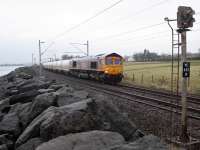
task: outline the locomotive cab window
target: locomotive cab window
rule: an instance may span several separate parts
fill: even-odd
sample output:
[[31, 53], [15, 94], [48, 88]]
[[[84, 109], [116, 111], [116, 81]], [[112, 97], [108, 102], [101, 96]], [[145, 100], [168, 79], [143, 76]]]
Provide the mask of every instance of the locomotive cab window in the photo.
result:
[[119, 58], [115, 58], [115, 62], [114, 60], [115, 63], [113, 63], [117, 65], [122, 64], [121, 59]]
[[107, 57], [106, 60], [106, 64], [108, 65], [112, 65], [113, 63], [112, 57]]
[[76, 68], [77, 64], [77, 62], [75, 61], [73, 61], [72, 66], [74, 68]]
[[91, 62], [90, 66], [92, 70], [93, 69], [97, 69], [97, 62]]

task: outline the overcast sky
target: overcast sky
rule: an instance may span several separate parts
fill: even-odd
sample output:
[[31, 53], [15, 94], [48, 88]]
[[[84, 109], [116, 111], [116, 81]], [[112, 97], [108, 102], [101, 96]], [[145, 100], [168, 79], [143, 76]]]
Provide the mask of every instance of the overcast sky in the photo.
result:
[[[43, 56], [43, 58], [53, 57], [55, 54], [59, 57], [67, 52], [75, 52], [79, 51], [70, 45], [70, 43], [84, 43], [89, 39], [90, 49], [90, 55], [94, 55], [107, 52], [116, 52], [125, 55], [131, 55], [134, 53], [141, 52], [146, 48], [152, 51], [160, 53], [170, 53], [171, 49], [171, 32], [168, 26], [164, 21], [164, 17], [175, 18], [178, 6], [183, 5], [192, 7], [197, 14], [195, 16], [196, 22], [191, 32], [188, 32], [188, 52], [197, 52], [200, 47], [200, 0], [124, 0], [112, 8], [86, 23], [81, 25], [70, 32], [64, 32], [94, 15], [120, 0], [15, 0], [0, 0], [0, 18], [1, 22], [0, 27], [0, 63], [24, 63], [31, 62], [31, 57], [32, 53], [38, 58], [38, 41], [39, 39], [46, 42], [41, 46], [43, 50], [49, 46], [52, 42], [56, 43], [49, 48]], [[75, 45], [82, 50], [87, 50], [85, 45]], [[149, 26], [158, 24], [160, 25], [150, 27]], [[174, 28], [176, 28], [176, 24], [174, 24]]]

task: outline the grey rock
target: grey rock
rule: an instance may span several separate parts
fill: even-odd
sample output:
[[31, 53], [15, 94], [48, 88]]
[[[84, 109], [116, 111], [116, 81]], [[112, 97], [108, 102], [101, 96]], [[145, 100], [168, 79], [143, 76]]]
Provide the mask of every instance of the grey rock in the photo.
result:
[[54, 92], [56, 91], [53, 89], [48, 88], [50, 89], [40, 89], [37, 91], [41, 94]]
[[48, 82], [36, 79], [31, 79], [33, 80], [27, 80], [29, 81], [22, 83], [24, 84], [18, 85], [18, 88], [20, 92], [24, 92], [32, 90], [45, 89], [49, 87], [51, 83], [52, 82]]
[[82, 90], [80, 91], [75, 91], [70, 87], [64, 87], [57, 91], [58, 95], [58, 101], [57, 99], [58, 106], [62, 106], [71, 104], [72, 103], [79, 102], [77, 101], [85, 100], [87, 99], [89, 94], [88, 93], [88, 92]]
[[66, 105], [79, 101], [79, 99], [75, 99], [73, 96], [73, 92], [74, 90], [70, 87], [63, 87], [58, 90], [56, 92], [58, 96], [57, 103], [59, 107], [62, 106]]
[[132, 136], [132, 138], [128, 141], [134, 141], [146, 135], [141, 131], [142, 130], [137, 129]]
[[58, 96], [57, 103], [59, 107], [67, 105], [78, 102], [84, 100], [86, 101], [90, 99], [91, 98], [85, 99], [81, 99], [76, 97], [68, 96]]
[[11, 99], [7, 98], [0, 101], [0, 111], [3, 113], [7, 113], [9, 111], [10, 107], [10, 100]]
[[59, 96], [71, 96], [74, 90], [72, 89], [74, 88], [68, 87], [62, 87], [64, 88], [60, 88], [60, 89], [55, 92], [57, 92]]
[[[138, 137], [135, 137], [135, 132], [139, 132], [137, 129], [136, 125], [127, 118], [124, 114], [120, 113], [120, 111], [112, 102], [105, 100], [101, 100], [99, 101], [95, 101], [91, 103], [88, 103], [90, 111], [93, 115], [93, 119], [96, 123], [96, 124], [101, 130], [105, 130], [117, 132], [119, 133], [128, 141], [134, 138], [135, 139]], [[142, 132], [140, 135], [143, 136]], [[137, 134], [136, 134], [137, 136], [139, 135]]]
[[20, 79], [22, 80], [18, 79], [19, 80], [17, 84], [16, 82], [16, 87], [19, 88], [25, 86], [29, 84], [31, 84], [35, 82], [36, 81], [32, 79], [26, 80], [24, 80]]
[[57, 110], [58, 108], [51, 106], [53, 107], [51, 107], [46, 110], [31, 122], [29, 125], [23, 132], [19, 137], [16, 142], [16, 147], [17, 147], [25, 143], [26, 142], [30, 139], [35, 137], [39, 137], [40, 135], [40, 127], [41, 123], [54, 115], [56, 115]]
[[153, 135], [149, 135], [145, 136], [139, 139], [134, 142], [120, 146], [116, 148], [111, 149], [113, 150], [168, 150], [169, 148], [166, 144], [162, 142], [159, 138]]
[[45, 94], [38, 95], [29, 107], [26, 108], [28, 109], [23, 109], [25, 110], [21, 113], [19, 115], [20, 120], [22, 121], [23, 127], [26, 127], [28, 124], [29, 123], [36, 117], [46, 109], [51, 106], [53, 106], [57, 105], [56, 103], [57, 95], [54, 93], [43, 93]]
[[17, 74], [13, 71], [8, 74], [6, 76], [8, 82], [14, 82], [16, 75]]
[[16, 113], [19, 117], [19, 115], [22, 111], [28, 107], [29, 107], [30, 104], [31, 106], [31, 102], [27, 102], [29, 103], [23, 103], [25, 104], [19, 103], [17, 103], [13, 105], [10, 105], [10, 109], [8, 113]]
[[24, 72], [19, 72], [21, 73], [18, 73], [16, 77], [19, 78], [25, 79], [29, 79], [33, 78], [33, 76]]
[[11, 107], [9, 111], [9, 113], [16, 113], [19, 119], [20, 124], [23, 130], [27, 125], [29, 120], [30, 115], [29, 117], [29, 113], [32, 103], [30, 102], [27, 103], [21, 104], [22, 103], [17, 103], [13, 105], [11, 105]]
[[51, 84], [49, 88], [52, 89], [56, 90], [56, 91], [61, 88], [64, 87], [68, 86], [65, 84], [52, 84], [52, 86]]
[[[83, 114], [85, 109], [86, 111], [87, 106], [87, 102], [78, 102], [80, 103], [75, 103], [71, 105], [67, 105], [63, 107], [53, 107], [53, 106], [44, 111], [44, 112], [35, 118], [29, 125], [19, 137], [16, 142], [17, 147], [18, 146], [24, 143], [31, 138], [35, 137], [40, 136], [45, 139], [50, 139], [53, 137], [66, 134], [63, 132], [65, 129], [69, 131], [69, 127], [73, 128], [73, 126], [76, 130], [77, 126], [80, 126], [79, 122], [81, 123], [81, 121], [78, 122], [75, 127], [74, 124], [70, 124], [72, 121], [73, 123], [74, 118], [71, 117], [71, 119], [66, 128], [66, 124], [64, 124], [64, 121], [68, 122], [63, 118], [67, 118], [67, 117], [64, 116], [68, 114], [68, 118], [74, 114], [73, 113], [73, 112], [77, 112], [76, 114], [80, 112], [83, 112]], [[88, 128], [89, 130], [89, 125]], [[61, 122], [62, 120], [62, 124]]]
[[22, 86], [20, 86], [17, 88], [21, 91], [19, 92], [26, 92], [31, 90], [35, 90], [38, 89], [38, 85], [39, 86], [37, 82], [34, 80], [33, 79], [31, 83], [31, 80], [27, 85], [27, 83]]
[[87, 113], [87, 103], [91, 101], [89, 100], [85, 101], [83, 101], [75, 103], [61, 107], [57, 110], [57, 113], [49, 117], [48, 120], [43, 121], [40, 126], [40, 135], [43, 139], [48, 140], [56, 137], [62, 135], [70, 133], [74, 133], [91, 130], [91, 129], [95, 129], [95, 125], [89, 113]]
[[30, 109], [32, 105], [32, 103], [30, 102], [28, 103], [22, 104], [20, 108], [18, 109], [21, 111], [17, 111], [18, 116], [23, 129], [25, 129], [30, 121], [29, 117], [30, 118], [29, 114], [30, 110]]
[[32, 114], [34, 117], [38, 115], [43, 111], [49, 107], [52, 106], [56, 105], [56, 103], [57, 95], [53, 92], [51, 93], [45, 93], [37, 96], [33, 102], [30, 110], [30, 115]]
[[39, 145], [43, 143], [42, 139], [40, 138], [33, 138], [31, 139], [16, 149], [17, 150], [35, 150]]
[[5, 114], [0, 112], [0, 122], [2, 120]]
[[16, 138], [21, 132], [21, 130], [19, 124], [19, 119], [16, 113], [10, 113], [4, 116], [2, 121], [0, 123], [0, 133], [10, 133], [14, 135]]
[[79, 91], [75, 91], [73, 94], [74, 97], [77, 98], [83, 99], [87, 99], [89, 95], [88, 92], [87, 92], [83, 90]]
[[32, 101], [34, 97], [38, 95], [39, 94], [38, 90], [34, 90], [36, 89], [29, 91], [28, 91], [24, 93], [19, 93], [21, 94], [14, 95], [10, 97], [10, 103], [11, 105], [17, 103], [26, 103]]
[[14, 88], [14, 89], [7, 90], [5, 94], [7, 95], [5, 96], [10, 96], [14, 95], [19, 94], [19, 91], [18, 90]]
[[0, 150], [8, 150], [8, 149], [6, 144], [2, 144], [4, 145], [0, 145]]
[[4, 85], [6, 89], [15, 89], [16, 87], [15, 83], [13, 82], [9, 82], [5, 85]]
[[124, 143], [124, 139], [123, 138], [120, 134], [112, 132], [100, 131], [92, 131], [88, 132], [84, 132], [82, 133], [70, 134], [65, 136], [61, 136], [46, 143], [44, 143], [37, 148], [36, 150], [111, 150], [111, 148]]
[[34, 76], [36, 75], [36, 73], [33, 67], [20, 67], [16, 69], [14, 70], [16, 71], [14, 71], [16, 75], [16, 76], [20, 76], [21, 73], [22, 75], [22, 73], [27, 75]]
[[139, 134], [133, 134], [139, 132], [134, 124], [121, 114], [119, 110], [113, 105], [109, 103], [103, 101], [99, 102], [96, 102], [90, 99], [87, 100], [81, 101], [60, 107], [51, 107], [46, 110], [32, 121], [28, 127], [24, 131], [17, 140], [17, 144], [18, 146], [24, 143], [31, 138], [39, 136], [45, 140], [49, 140], [65, 134], [81, 132], [92, 130], [104, 130], [117, 132], [121, 134], [126, 140], [130, 140], [137, 137], [133, 137]]
[[10, 149], [13, 148], [13, 143], [12, 139], [13, 137], [8, 134], [2, 134], [4, 135], [0, 135], [0, 145], [6, 145], [6, 147]]

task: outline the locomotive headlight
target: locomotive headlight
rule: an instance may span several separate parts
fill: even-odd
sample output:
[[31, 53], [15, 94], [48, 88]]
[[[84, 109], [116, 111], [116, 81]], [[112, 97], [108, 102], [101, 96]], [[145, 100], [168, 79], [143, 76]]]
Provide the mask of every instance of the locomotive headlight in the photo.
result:
[[106, 70], [105, 73], [108, 73], [108, 70]]

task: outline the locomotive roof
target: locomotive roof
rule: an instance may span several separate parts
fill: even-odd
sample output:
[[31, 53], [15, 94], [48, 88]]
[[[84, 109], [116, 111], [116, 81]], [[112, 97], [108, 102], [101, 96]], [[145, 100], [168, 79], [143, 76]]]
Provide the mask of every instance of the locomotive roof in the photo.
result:
[[57, 62], [58, 63], [63, 62], [67, 62], [67, 63], [71, 61], [83, 60], [90, 59], [94, 59], [103, 58], [111, 56], [115, 56], [123, 58], [122, 57], [122, 56], [116, 53], [103, 53], [105, 54], [101, 54], [94, 56], [87, 56], [78, 58], [74, 58], [67, 60], [62, 60], [50, 62], [43, 63], [44, 65], [56, 63]]
[[121, 57], [122, 59], [122, 56], [116, 53], [106, 53], [102, 54], [99, 54], [95, 56], [87, 56], [79, 58], [74, 58], [71, 60], [78, 60], [91, 59], [104, 58], [104, 57], [113, 56]]

